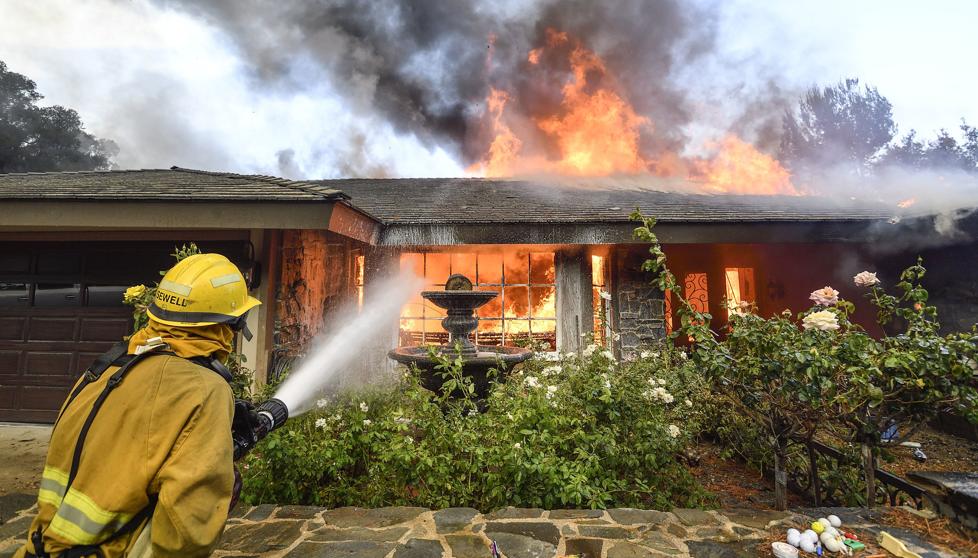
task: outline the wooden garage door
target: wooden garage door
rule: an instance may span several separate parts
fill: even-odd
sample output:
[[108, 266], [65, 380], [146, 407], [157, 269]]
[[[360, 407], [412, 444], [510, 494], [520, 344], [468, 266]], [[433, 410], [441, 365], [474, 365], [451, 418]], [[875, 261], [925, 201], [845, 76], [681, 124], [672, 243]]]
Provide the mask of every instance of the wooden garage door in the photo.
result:
[[96, 357], [124, 337], [130, 331], [131, 313], [125, 308], [80, 307], [5, 309], [0, 317], [0, 412], [0, 420], [12, 421], [53, 422], [59, 408], [81, 371], [85, 370]]
[[[131, 332], [131, 309], [122, 303], [122, 295], [127, 286], [138, 284], [152, 285], [159, 280], [159, 271], [172, 264], [173, 242], [153, 241], [149, 242], [0, 242], [0, 421], [52, 422], [74, 382], [96, 357]], [[200, 242], [200, 249], [225, 254], [241, 267], [247, 266], [248, 246], [236, 241]]]

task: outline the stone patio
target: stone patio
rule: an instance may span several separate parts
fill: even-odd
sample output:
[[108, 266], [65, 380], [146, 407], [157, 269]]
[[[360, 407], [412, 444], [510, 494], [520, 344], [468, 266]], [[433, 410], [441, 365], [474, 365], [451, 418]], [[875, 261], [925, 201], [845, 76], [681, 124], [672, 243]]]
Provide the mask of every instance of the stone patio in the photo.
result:
[[[491, 558], [490, 546], [493, 541], [504, 558], [549, 558], [572, 555], [589, 558], [653, 558], [660, 557], [741, 558], [771, 555], [765, 551], [770, 534], [811, 523], [813, 517], [834, 513], [842, 516], [848, 527], [877, 532], [881, 527], [873, 522], [873, 513], [858, 509], [808, 510], [802, 513], [731, 509], [714, 511], [679, 509], [668, 512], [627, 509], [595, 510], [554, 510], [507, 508], [486, 514], [470, 508], [454, 508], [432, 511], [424, 508], [398, 507], [367, 509], [349, 507], [329, 510], [317, 507], [260, 505], [256, 507], [240, 506], [234, 510], [215, 556], [224, 557], [459, 558]], [[0, 558], [8, 557], [23, 542], [34, 508], [12, 510], [33, 501], [32, 497], [7, 495], [0, 498]], [[954, 554], [942, 553], [904, 532], [900, 538], [917, 543], [913, 547], [926, 558], [951, 558]]]

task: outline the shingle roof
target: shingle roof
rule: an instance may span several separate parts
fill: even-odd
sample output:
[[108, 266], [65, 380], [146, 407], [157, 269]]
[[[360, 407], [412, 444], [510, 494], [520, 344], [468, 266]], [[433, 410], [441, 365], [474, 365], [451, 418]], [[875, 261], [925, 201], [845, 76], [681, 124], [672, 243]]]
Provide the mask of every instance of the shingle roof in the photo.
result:
[[324, 185], [261, 175], [248, 175], [194, 170], [174, 167], [167, 169], [65, 172], [20, 173], [0, 174], [0, 200], [75, 200], [110, 201], [115, 200], [138, 201], [243, 201], [304, 202], [327, 201], [348, 198], [344, 193]]
[[557, 184], [529, 181], [458, 178], [425, 178], [421, 179], [338, 179], [317, 181], [318, 184], [341, 190], [351, 196], [351, 203], [388, 224], [517, 223], [608, 223], [629, 221], [629, 215], [636, 208], [665, 222], [731, 222], [862, 221], [892, 218], [896, 209], [879, 204], [834, 201], [829, 199], [805, 196], [721, 195], [686, 194], [657, 190], [648, 186], [631, 184], [625, 186], [602, 183]]

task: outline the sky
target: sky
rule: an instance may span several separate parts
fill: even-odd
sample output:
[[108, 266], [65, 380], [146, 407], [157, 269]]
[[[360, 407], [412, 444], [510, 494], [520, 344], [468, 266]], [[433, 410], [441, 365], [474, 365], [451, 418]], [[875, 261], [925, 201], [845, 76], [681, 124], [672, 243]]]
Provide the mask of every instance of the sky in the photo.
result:
[[[239, 40], [207, 18], [165, 0], [1, 0], [0, 58], [12, 70], [34, 79], [46, 102], [76, 108], [90, 133], [114, 140], [121, 150], [115, 159], [119, 168], [164, 168], [172, 166], [310, 178], [354, 176], [462, 176], [467, 172], [456, 147], [394, 124], [366, 98], [355, 94], [322, 64], [298, 52], [286, 70], [293, 79], [271, 83], [257, 79]], [[928, 138], [941, 128], [956, 129], [961, 117], [978, 124], [978, 73], [972, 71], [974, 55], [973, 22], [978, 20], [978, 2], [943, 0], [926, 3], [889, 0], [821, 0], [817, 1], [695, 0], [717, 13], [717, 52], [700, 63], [675, 70], [673, 80], [688, 87], [695, 121], [687, 126], [689, 136], [708, 136], [727, 125], [730, 118], [724, 100], [772, 83], [787, 95], [797, 95], [813, 84], [827, 85], [852, 76], [875, 86], [890, 100], [901, 134], [912, 128]], [[507, 0], [506, 7], [516, 10], [529, 0]]]

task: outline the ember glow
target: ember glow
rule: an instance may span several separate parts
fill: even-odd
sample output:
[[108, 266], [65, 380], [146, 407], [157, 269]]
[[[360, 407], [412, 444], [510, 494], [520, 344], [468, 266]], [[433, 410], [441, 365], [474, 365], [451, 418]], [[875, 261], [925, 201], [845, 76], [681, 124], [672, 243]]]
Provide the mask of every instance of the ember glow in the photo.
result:
[[[587, 177], [643, 174], [685, 178], [695, 190], [706, 193], [802, 195], [801, 191], [792, 184], [790, 173], [777, 161], [738, 136], [729, 134], [705, 148], [711, 157], [685, 157], [678, 153], [647, 154], [642, 150], [643, 139], [655, 133], [654, 122], [638, 113], [624, 95], [604, 60], [566, 32], [548, 28], [544, 45], [529, 51], [524, 67], [525, 75], [533, 85], [530, 90], [557, 91], [553, 101], [538, 99], [516, 101], [516, 92], [492, 86], [486, 100], [483, 124], [490, 134], [483, 160], [469, 168], [470, 172], [492, 177], [544, 174]], [[564, 77], [558, 88], [553, 82], [555, 75]], [[492, 41], [486, 63], [491, 63]]]

